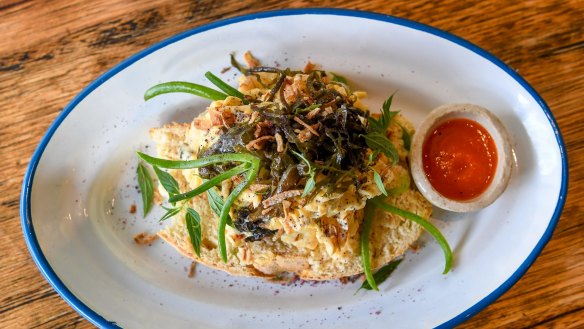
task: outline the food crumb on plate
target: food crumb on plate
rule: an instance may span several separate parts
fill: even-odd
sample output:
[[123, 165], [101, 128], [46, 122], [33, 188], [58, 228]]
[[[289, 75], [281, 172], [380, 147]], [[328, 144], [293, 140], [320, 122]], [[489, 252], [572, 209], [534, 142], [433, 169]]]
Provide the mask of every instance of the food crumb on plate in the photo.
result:
[[150, 234], [146, 232], [141, 232], [143, 233], [136, 234], [134, 237], [134, 242], [138, 245], [151, 245], [151, 243], [158, 239], [157, 235]]
[[193, 278], [195, 275], [196, 265], [197, 263], [193, 261], [190, 265], [187, 276], [189, 278]]

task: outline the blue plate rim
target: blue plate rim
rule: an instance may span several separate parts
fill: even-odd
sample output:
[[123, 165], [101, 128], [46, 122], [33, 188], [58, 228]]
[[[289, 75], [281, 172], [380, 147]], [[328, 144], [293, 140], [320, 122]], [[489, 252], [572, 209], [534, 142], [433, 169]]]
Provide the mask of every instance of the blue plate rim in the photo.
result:
[[568, 184], [568, 163], [566, 147], [556, 121], [544, 100], [525, 79], [499, 59], [485, 50], [451, 33], [408, 19], [366, 11], [330, 8], [303, 8], [299, 9], [286, 9], [254, 13], [213, 22], [186, 31], [159, 42], [127, 58], [100, 76], [86, 87], [66, 106], [49, 127], [32, 156], [22, 184], [20, 209], [21, 223], [27, 246], [39, 270], [56, 291], [71, 307], [93, 324], [102, 328], [119, 328], [115, 322], [106, 319], [77, 298], [57, 276], [44, 255], [37, 240], [31, 215], [31, 194], [35, 172], [47, 145], [58, 128], [72, 110], [91, 92], [124, 69], [140, 59], [160, 49], [193, 35], [209, 30], [249, 20], [282, 16], [305, 15], [329, 15], [355, 17], [394, 24], [428, 33], [452, 42], [469, 50], [493, 63], [512, 77], [534, 98], [544, 112], [555, 134], [562, 161], [562, 180], [557, 204], [546, 230], [528, 257], [507, 280], [487, 296], [453, 318], [443, 323], [435, 328], [451, 328], [467, 320], [492, 303], [514, 285], [527, 271], [549, 241], [558, 222], [566, 200]]

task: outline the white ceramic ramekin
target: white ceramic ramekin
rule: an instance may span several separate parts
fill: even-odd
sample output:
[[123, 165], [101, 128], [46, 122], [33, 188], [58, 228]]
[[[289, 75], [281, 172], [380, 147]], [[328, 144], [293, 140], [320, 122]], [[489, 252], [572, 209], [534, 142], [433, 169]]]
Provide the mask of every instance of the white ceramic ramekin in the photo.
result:
[[[440, 208], [456, 212], [469, 212], [481, 209], [493, 203], [503, 192], [508, 184], [512, 169], [512, 151], [509, 136], [504, 126], [496, 116], [485, 108], [471, 104], [447, 104], [434, 109], [423, 121], [417, 129], [412, 140], [410, 156], [410, 162], [412, 175], [416, 185], [422, 194], [434, 205]], [[437, 126], [446, 121], [454, 118], [463, 118], [473, 120], [479, 123], [489, 132], [496, 146], [498, 159], [496, 170], [492, 181], [488, 188], [481, 194], [472, 199], [464, 201], [453, 200], [445, 197], [435, 190], [426, 176], [423, 165], [423, 144], [427, 137]]]

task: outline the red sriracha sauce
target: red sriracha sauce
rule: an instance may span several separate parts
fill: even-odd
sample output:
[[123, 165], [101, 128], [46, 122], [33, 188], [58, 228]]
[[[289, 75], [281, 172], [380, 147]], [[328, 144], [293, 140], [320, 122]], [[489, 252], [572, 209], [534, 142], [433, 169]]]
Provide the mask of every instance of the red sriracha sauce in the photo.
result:
[[485, 128], [473, 120], [457, 118], [445, 121], [436, 127], [429, 135], [423, 145], [423, 166], [426, 176], [435, 190], [445, 197], [453, 200], [462, 201], [470, 200], [482, 194], [488, 187], [492, 181], [497, 168], [497, 149], [492, 137]]

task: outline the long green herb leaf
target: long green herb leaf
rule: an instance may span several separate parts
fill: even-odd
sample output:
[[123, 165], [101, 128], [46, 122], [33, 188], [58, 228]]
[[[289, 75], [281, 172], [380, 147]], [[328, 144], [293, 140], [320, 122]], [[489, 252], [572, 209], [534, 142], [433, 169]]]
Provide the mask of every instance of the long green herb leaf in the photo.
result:
[[385, 188], [384, 184], [380, 175], [377, 171], [373, 170], [374, 172], [374, 180], [378, 188], [381, 192], [383, 195], [387, 196], [388, 194], [388, 193]]
[[368, 120], [370, 127], [370, 131], [366, 135], [362, 135], [365, 139], [368, 147], [375, 151], [379, 151], [392, 160], [395, 165], [399, 160], [399, 156], [393, 144], [386, 136], [387, 130], [393, 118], [398, 112], [390, 111], [393, 95], [391, 95], [383, 104], [380, 118], [376, 119], [370, 116]]
[[371, 231], [372, 222], [375, 211], [375, 207], [372, 202], [373, 198], [366, 203], [365, 210], [360, 239], [361, 254], [364, 273], [367, 281], [372, 289], [378, 291], [378, 288], [374, 277], [373, 276], [371, 266], [371, 260], [369, 248], [369, 243]]
[[202, 237], [201, 230], [200, 215], [193, 209], [189, 207], [186, 214], [185, 219], [186, 225], [190, 240], [194, 250], [198, 257], [200, 257], [201, 247], [201, 241]]
[[410, 212], [393, 206], [386, 203], [379, 199], [375, 198], [370, 200], [374, 205], [386, 211], [397, 215], [412, 221], [418, 224], [424, 228], [427, 232], [431, 234], [441, 247], [443, 251], [445, 259], [445, 268], [443, 274], [445, 274], [449, 272], [452, 266], [453, 256], [451, 249], [447, 241], [438, 229], [427, 220], [417, 215]]
[[378, 119], [371, 117], [368, 118], [369, 123], [372, 127], [374, 131], [380, 133], [384, 134], [388, 128], [393, 118], [399, 112], [395, 111], [390, 111], [390, 109], [394, 95], [392, 94], [383, 104], [380, 118]]
[[308, 168], [308, 172], [310, 176], [305, 185], [305, 187], [301, 196], [301, 197], [305, 197], [309, 195], [311, 191], [315, 188], [316, 184], [315, 179], [315, 169], [311, 164], [309, 160], [307, 159], [301, 154], [293, 150], [289, 150], [301, 160], [307, 164]]
[[229, 216], [229, 211], [232, 205], [242, 191], [246, 189], [255, 179], [260, 169], [260, 160], [258, 159], [252, 163], [252, 167], [247, 173], [245, 180], [237, 186], [232, 191], [225, 201], [221, 211], [218, 228], [218, 241], [219, 251], [223, 262], [227, 262], [227, 252], [225, 238], [225, 229]]
[[243, 101], [244, 104], [249, 104], [249, 103], [241, 92], [225, 82], [210, 72], [209, 71], [205, 73], [205, 77], [217, 87], [228, 95], [239, 98]]
[[290, 150], [292, 153], [304, 162], [306, 163], [309, 169], [308, 172], [312, 173], [313, 169], [309, 160], [305, 158], [302, 154], [297, 152], [293, 150]]
[[224, 201], [220, 194], [213, 188], [207, 190], [208, 200], [210, 207], [217, 216], [219, 217], [224, 204]]
[[147, 215], [151, 208], [153, 203], [153, 184], [152, 179], [146, 167], [140, 162], [137, 166], [137, 176], [138, 184], [140, 189], [143, 205], [143, 216]]
[[404, 148], [408, 151], [410, 150], [411, 144], [411, 136], [407, 129], [402, 125], [400, 124], [398, 124], [402, 130], [402, 137], [404, 144]]
[[301, 196], [302, 197], [306, 197], [314, 188], [316, 183], [315, 182], [314, 176], [311, 176], [306, 183], [304, 190]]
[[[373, 274], [374, 281], [378, 284], [380, 284], [384, 282], [393, 272], [402, 261], [403, 259], [404, 258], [392, 261], [384, 266]], [[363, 283], [357, 291], [358, 291], [362, 289], [368, 290], [372, 290], [372, 288], [369, 283], [368, 281], [364, 281]]]
[[390, 109], [394, 95], [393, 93], [384, 103], [382, 107], [382, 113], [383, 113], [385, 129], [387, 129], [389, 126], [393, 117], [397, 115], [398, 111], [390, 111]]
[[321, 106], [321, 104], [313, 104], [305, 108], [299, 108], [295, 110], [295, 114], [306, 113], [311, 111]]
[[174, 208], [170, 208], [162, 207], [167, 211], [159, 221], [161, 222], [169, 218], [174, 216], [179, 213], [182, 209], [182, 206], [179, 206]]
[[374, 159], [376, 159], [379, 154], [379, 150], [372, 150], [374, 151], [370, 153], [368, 157], [368, 160], [366, 166], [370, 166], [374, 163]]
[[338, 82], [343, 84], [348, 85], [348, 80], [343, 76], [339, 75], [335, 73], [331, 73], [333, 76], [332, 81]]
[[384, 134], [380, 133], [373, 132], [375, 133], [370, 133], [366, 135], [362, 135], [365, 139], [367, 144], [370, 148], [374, 150], [378, 150], [391, 160], [395, 165], [399, 160], [399, 155], [393, 144]]
[[230, 55], [231, 65], [237, 69], [238, 71], [244, 75], [247, 75], [248, 71], [248, 70], [235, 59], [235, 53], [231, 53]]
[[178, 182], [175, 180], [173, 176], [157, 167], [158, 166], [153, 166], [155, 172], [158, 178], [158, 179], [163, 187], [171, 196], [180, 193]]
[[192, 190], [185, 193], [174, 195], [169, 198], [169, 202], [177, 202], [183, 200], [192, 198], [200, 194], [221, 183], [221, 182], [234, 176], [242, 173], [250, 169], [250, 164], [244, 163], [220, 174], [205, 182], [196, 188]]
[[147, 90], [144, 95], [144, 99], [147, 101], [152, 98], [162, 94], [173, 93], [189, 93], [194, 95], [212, 100], [224, 100], [227, 96], [226, 94], [204, 86], [188, 82], [173, 81], [159, 84], [152, 87]]
[[162, 168], [171, 169], [190, 169], [203, 167], [217, 163], [228, 162], [243, 162], [250, 163], [258, 160], [258, 158], [250, 154], [240, 153], [227, 153], [208, 156], [200, 159], [190, 160], [171, 160], [156, 158], [148, 155], [141, 152], [137, 152], [138, 156], [148, 163]]

